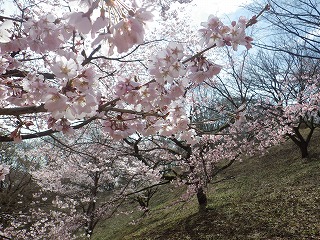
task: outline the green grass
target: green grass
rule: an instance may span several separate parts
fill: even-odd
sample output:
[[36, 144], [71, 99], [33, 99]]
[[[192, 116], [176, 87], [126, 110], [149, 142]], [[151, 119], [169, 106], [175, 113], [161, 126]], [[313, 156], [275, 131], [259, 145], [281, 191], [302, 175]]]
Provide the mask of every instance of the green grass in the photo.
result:
[[93, 240], [157, 240], [173, 240], [188, 239], [197, 240], [268, 239], [290, 239], [303, 240], [320, 239], [320, 135], [318, 131], [313, 139], [310, 149], [312, 159], [308, 161], [300, 159], [299, 151], [292, 142], [288, 141], [283, 145], [271, 148], [268, 154], [250, 158], [242, 162], [237, 162], [218, 177], [221, 178], [233, 176], [234, 179], [210, 185], [207, 190], [208, 196], [208, 212], [198, 214], [196, 198], [184, 205], [175, 205], [169, 208], [165, 208], [176, 200], [183, 190], [177, 192], [168, 190], [168, 186], [161, 189], [155, 198], [149, 215], [141, 219], [134, 225], [129, 223], [138, 218], [142, 214], [137, 212], [128, 216], [120, 215], [101, 224], [94, 235]]

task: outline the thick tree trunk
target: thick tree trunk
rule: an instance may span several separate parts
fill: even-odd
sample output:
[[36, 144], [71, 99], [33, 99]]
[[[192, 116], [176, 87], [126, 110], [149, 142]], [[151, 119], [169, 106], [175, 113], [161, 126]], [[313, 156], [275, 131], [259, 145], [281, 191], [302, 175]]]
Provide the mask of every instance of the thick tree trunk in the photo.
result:
[[309, 156], [308, 147], [308, 143], [304, 142], [302, 142], [298, 145], [301, 153], [301, 157], [304, 158], [308, 158]]
[[93, 200], [90, 204], [89, 202], [88, 211], [87, 209], [87, 214], [88, 220], [86, 224], [86, 234], [88, 238], [89, 239], [90, 239], [93, 233], [93, 232], [95, 225], [94, 217], [94, 213], [96, 206], [94, 201]]
[[295, 134], [293, 135], [290, 134], [288, 135], [293, 142], [298, 146], [301, 154], [302, 159], [310, 157], [309, 156], [308, 147], [312, 137], [315, 127], [311, 126], [309, 126], [310, 131], [309, 131], [308, 135], [304, 138], [300, 131], [299, 127], [294, 127], [293, 129]]
[[207, 197], [201, 186], [199, 189], [198, 187], [197, 194], [197, 198], [199, 205], [199, 212], [204, 212], [206, 211], [207, 203]]
[[90, 239], [93, 233], [93, 223], [91, 220], [87, 225], [86, 233], [86, 237], [89, 239]]
[[93, 180], [94, 180], [92, 188], [91, 187], [91, 192], [92, 198], [88, 205], [86, 212], [86, 213], [88, 220], [86, 224], [86, 232], [88, 239], [90, 239], [93, 233], [93, 231], [99, 219], [96, 219], [95, 211], [96, 209], [96, 198], [98, 193], [98, 189], [100, 177], [100, 173], [97, 171], [94, 176]]

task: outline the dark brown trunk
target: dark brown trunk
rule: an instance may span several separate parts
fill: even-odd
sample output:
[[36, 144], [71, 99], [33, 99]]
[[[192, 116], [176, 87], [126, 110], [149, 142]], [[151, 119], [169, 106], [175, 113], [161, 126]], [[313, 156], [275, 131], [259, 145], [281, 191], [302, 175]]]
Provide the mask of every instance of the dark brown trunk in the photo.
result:
[[304, 142], [303, 142], [299, 144], [299, 148], [301, 153], [301, 157], [304, 158], [308, 158], [309, 156], [308, 148], [308, 144]]
[[288, 135], [290, 138], [299, 148], [301, 155], [302, 158], [308, 158], [309, 156], [308, 147], [315, 128], [316, 127], [310, 126], [310, 130], [306, 138], [304, 138], [300, 131], [299, 127], [294, 127], [293, 129], [295, 134], [293, 135], [290, 134]]
[[207, 203], [207, 197], [201, 186], [199, 189], [198, 187], [197, 193], [197, 197], [199, 205], [199, 212], [203, 212], [206, 211]]

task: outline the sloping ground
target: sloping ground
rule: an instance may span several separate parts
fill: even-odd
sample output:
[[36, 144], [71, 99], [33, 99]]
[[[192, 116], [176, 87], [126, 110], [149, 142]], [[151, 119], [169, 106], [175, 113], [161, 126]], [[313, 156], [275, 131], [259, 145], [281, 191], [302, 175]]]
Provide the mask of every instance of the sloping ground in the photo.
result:
[[[102, 240], [113, 239], [140, 240], [178, 240], [183, 239], [200, 240], [263, 239], [290, 239], [303, 240], [320, 239], [320, 132], [318, 131], [313, 138], [310, 150], [312, 158], [308, 162], [300, 158], [299, 151], [290, 140], [281, 146], [271, 148], [267, 155], [248, 159], [240, 163], [236, 163], [223, 173], [220, 178], [233, 176], [234, 179], [211, 185], [208, 190], [209, 202], [209, 210], [202, 214], [197, 213], [197, 207], [196, 200], [186, 204], [163, 209], [167, 204], [177, 197], [170, 193], [165, 194], [167, 199], [162, 198], [164, 194], [163, 189], [156, 199], [150, 215], [142, 219], [136, 225], [128, 225], [136, 215], [129, 217], [119, 217], [104, 223], [100, 228], [94, 238]], [[161, 203], [164, 199], [167, 203]]]

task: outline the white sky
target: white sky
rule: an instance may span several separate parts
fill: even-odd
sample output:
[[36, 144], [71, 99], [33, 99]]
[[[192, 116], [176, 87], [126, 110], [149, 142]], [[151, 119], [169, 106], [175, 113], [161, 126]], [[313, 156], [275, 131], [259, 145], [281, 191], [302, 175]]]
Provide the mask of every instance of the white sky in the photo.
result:
[[[225, 17], [230, 16], [242, 9], [239, 7], [253, 2], [253, 0], [193, 0], [190, 4], [186, 4], [187, 8], [190, 13], [190, 18], [195, 20], [199, 22], [206, 21], [209, 15], [212, 14], [221, 17]], [[5, 10], [7, 10], [11, 9], [12, 0], [9, 1], [7, 0], [5, 2]]]
[[[233, 15], [237, 12], [241, 11], [243, 8], [239, 7], [253, 2], [253, 0], [195, 0], [187, 7], [191, 9], [190, 10], [191, 18], [201, 22], [206, 21], [209, 15], [211, 14], [215, 15], [219, 17], [229, 17], [233, 20], [238, 20], [236, 19], [232, 19], [232, 15]], [[238, 15], [237, 13], [237, 17], [239, 17]]]

